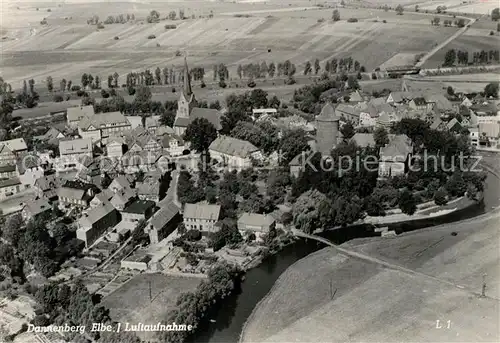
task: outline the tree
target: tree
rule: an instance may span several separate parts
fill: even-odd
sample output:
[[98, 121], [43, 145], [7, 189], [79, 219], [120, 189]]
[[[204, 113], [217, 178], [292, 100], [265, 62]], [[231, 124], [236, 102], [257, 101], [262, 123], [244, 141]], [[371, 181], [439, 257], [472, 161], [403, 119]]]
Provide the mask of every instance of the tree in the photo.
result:
[[276, 64], [275, 66], [274, 62], [271, 62], [268, 66], [268, 71], [267, 71], [270, 77], [273, 78], [275, 74], [276, 70]]
[[113, 75], [113, 77], [114, 87], [116, 88], [118, 87], [118, 83], [119, 75], [116, 71]]
[[340, 132], [342, 133], [344, 141], [348, 141], [355, 135], [355, 131], [354, 126], [351, 121], [348, 121], [341, 127]]
[[398, 15], [403, 15], [404, 9], [402, 5], [400, 3], [396, 8], [395, 10]]
[[440, 20], [440, 18], [438, 17], [433, 17], [435, 18], [431, 19], [431, 25], [435, 26], [439, 26]]
[[46, 79], [47, 88], [49, 92], [52, 92], [53, 90], [53, 80], [51, 76], [48, 76]]
[[228, 218], [224, 219], [220, 221], [221, 229], [217, 232], [211, 235], [210, 240], [210, 246], [216, 251], [227, 245], [232, 245], [237, 244], [243, 240], [241, 235], [237, 228], [236, 221]]
[[154, 10], [152, 10], [147, 18], [147, 22], [150, 23], [158, 22], [160, 17], [160, 15], [158, 11]]
[[67, 83], [66, 79], [63, 78], [60, 82], [60, 91], [63, 92], [67, 89], [66, 88]]
[[338, 21], [342, 18], [340, 18], [340, 13], [336, 8], [333, 12], [332, 16], [332, 20], [334, 21]]
[[71, 91], [72, 83], [72, 82], [70, 79], [67, 83], [67, 90], [70, 91]]
[[444, 187], [440, 187], [434, 194], [433, 198], [436, 205], [441, 206], [446, 205], [448, 201], [447, 198], [447, 193], [445, 188]]
[[206, 151], [210, 145], [217, 137], [217, 131], [213, 125], [205, 118], [197, 118], [189, 124], [184, 135], [184, 139], [190, 142], [192, 147], [198, 152]]
[[169, 20], [175, 20], [177, 15], [178, 14], [174, 11], [170, 11], [168, 16]]
[[454, 90], [452, 86], [448, 86], [447, 89], [447, 93], [449, 96], [453, 96], [455, 94]]
[[491, 15], [491, 19], [494, 21], [498, 21], [500, 18], [500, 8], [496, 8], [492, 10]]
[[415, 198], [412, 192], [407, 189], [403, 190], [405, 191], [402, 191], [399, 197], [398, 201], [398, 205], [401, 210], [404, 214], [411, 215], [412, 215], [416, 212], [417, 208], [417, 203]]
[[453, 49], [451, 49], [447, 51], [445, 55], [444, 60], [443, 66], [453, 66], [455, 62], [456, 58], [456, 51]]
[[315, 74], [316, 75], [318, 74], [321, 68], [319, 59], [316, 59], [314, 64], [314, 68]]
[[135, 94], [134, 103], [139, 110], [143, 113], [145, 113], [149, 112], [150, 108], [149, 109], [151, 102], [152, 94], [150, 88], [146, 86], [140, 85], [137, 89]]
[[496, 98], [498, 97], [499, 87], [499, 83], [489, 83], [489, 84], [485, 86], [484, 91], [486, 97], [491, 97]]
[[108, 78], [107, 82], [108, 88], [112, 88], [113, 86], [113, 75], [108, 75]]
[[304, 75], [306, 75], [310, 74], [312, 69], [311, 62], [309, 61], [307, 61], [305, 65], [304, 71]]
[[316, 190], [310, 190], [299, 196], [299, 197], [292, 207], [293, 219], [294, 226], [298, 229], [307, 233], [312, 233], [316, 229], [321, 228], [321, 214], [320, 210], [322, 203], [327, 203], [327, 199], [324, 194]]
[[284, 132], [280, 141], [278, 148], [281, 154], [281, 161], [283, 164], [287, 164], [296, 156], [302, 152], [309, 150], [308, 139], [306, 133], [302, 130], [298, 129], [296, 130], [289, 130]]
[[95, 82], [95, 87], [96, 89], [100, 89], [101, 87], [101, 82], [100, 77], [96, 75], [95, 77], [94, 84]]
[[15, 247], [17, 247], [19, 240], [24, 233], [24, 229], [22, 229], [23, 222], [22, 218], [20, 214], [14, 214], [7, 219], [4, 226], [3, 231], [3, 237], [8, 241]]
[[240, 63], [237, 68], [237, 74], [240, 79], [242, 79], [242, 67]]

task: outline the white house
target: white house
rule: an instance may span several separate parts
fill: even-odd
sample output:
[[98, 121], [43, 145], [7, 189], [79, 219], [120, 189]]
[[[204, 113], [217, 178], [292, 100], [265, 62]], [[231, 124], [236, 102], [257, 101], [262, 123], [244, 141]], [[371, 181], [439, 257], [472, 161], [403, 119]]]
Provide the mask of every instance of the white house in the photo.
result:
[[242, 140], [227, 136], [220, 136], [209, 145], [209, 152], [211, 157], [217, 160], [230, 170], [236, 169], [238, 170], [248, 168], [252, 166], [252, 159], [259, 160], [263, 158], [260, 150], [251, 143], [247, 141]]
[[183, 219], [185, 227], [189, 230], [199, 230], [204, 234], [213, 233], [218, 231], [218, 229], [215, 225], [220, 218], [220, 213], [221, 207], [218, 205], [194, 204], [190, 204], [186, 203], [183, 213]]

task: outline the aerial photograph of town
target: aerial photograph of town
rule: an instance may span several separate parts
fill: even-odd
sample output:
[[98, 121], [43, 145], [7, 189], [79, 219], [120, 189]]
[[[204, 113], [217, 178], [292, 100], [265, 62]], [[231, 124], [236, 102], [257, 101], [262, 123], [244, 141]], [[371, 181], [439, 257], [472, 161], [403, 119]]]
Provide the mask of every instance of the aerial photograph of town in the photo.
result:
[[455, 343], [500, 342], [500, 0], [0, 0], [0, 343], [246, 343], [277, 342], [365, 343], [398, 342]]

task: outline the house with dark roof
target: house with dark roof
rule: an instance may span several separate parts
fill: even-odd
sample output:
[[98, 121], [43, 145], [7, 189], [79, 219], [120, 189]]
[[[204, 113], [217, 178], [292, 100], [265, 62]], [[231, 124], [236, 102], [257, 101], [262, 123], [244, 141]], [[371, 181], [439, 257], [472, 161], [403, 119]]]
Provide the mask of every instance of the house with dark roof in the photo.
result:
[[97, 187], [94, 185], [77, 181], [66, 181], [62, 186], [57, 189], [56, 193], [58, 197], [60, 207], [72, 207], [85, 208], [89, 207], [91, 201], [95, 195], [98, 191]]
[[42, 197], [46, 199], [50, 202], [57, 199], [57, 189], [62, 185], [63, 181], [62, 179], [54, 174], [46, 175], [35, 180], [33, 187], [35, 191], [36, 196], [42, 198]]
[[110, 136], [106, 145], [106, 154], [108, 158], [117, 159], [121, 159], [125, 151], [125, 140], [123, 137], [119, 136]]
[[171, 155], [169, 156], [179, 156], [183, 154], [184, 150], [186, 150], [188, 147], [180, 136], [173, 134], [164, 133], [160, 138], [160, 141], [163, 148], [165, 150]]
[[114, 227], [120, 221], [118, 211], [109, 202], [105, 202], [100, 205], [91, 209], [84, 213], [82, 215], [77, 222], [77, 226], [76, 237], [85, 242], [85, 247], [89, 247], [91, 245], [110, 228]]
[[32, 218], [37, 219], [43, 215], [51, 212], [52, 208], [48, 201], [44, 198], [40, 198], [36, 199], [30, 199], [25, 203], [21, 212], [22, 215], [25, 220], [28, 220]]
[[122, 220], [132, 222], [138, 222], [142, 220], [148, 220], [152, 216], [154, 212], [156, 207], [156, 203], [154, 201], [137, 199], [137, 200], [131, 202], [126, 206], [121, 211]]
[[0, 165], [0, 179], [6, 179], [13, 178], [18, 176], [16, 165], [10, 164], [6, 165]]
[[221, 209], [220, 205], [198, 204], [192, 204], [186, 203], [184, 208], [183, 215], [183, 220], [185, 227], [189, 230], [197, 230], [201, 231], [205, 235], [219, 231], [219, 228], [215, 224], [220, 220]]
[[204, 108], [199, 108], [194, 94], [192, 90], [190, 79], [190, 75], [186, 57], [184, 60], [184, 85], [178, 101], [178, 107], [173, 127], [176, 135], [181, 136], [183, 135], [188, 125], [197, 118], [202, 118], [207, 119], [219, 132], [222, 128], [221, 121], [221, 115], [220, 110]]
[[230, 170], [236, 169], [237, 170], [248, 168], [252, 166], [252, 160], [262, 160], [262, 155], [260, 149], [256, 147], [251, 143], [247, 141], [238, 139], [228, 136], [221, 135], [212, 142], [209, 147], [210, 156], [220, 162]]
[[413, 148], [411, 140], [407, 135], [394, 135], [390, 141], [386, 146], [380, 148], [380, 155], [378, 174], [380, 179], [406, 174], [410, 165]]
[[145, 228], [145, 232], [149, 235], [151, 244], [155, 244], [167, 237], [177, 228], [178, 224], [182, 221], [182, 216], [180, 215], [179, 208], [172, 202], [163, 205], [153, 216], [150, 221], [148, 226]]
[[432, 110], [433, 105], [430, 102], [429, 105], [424, 97], [415, 97], [417, 98], [413, 98], [408, 104], [409, 107], [414, 110], [423, 111], [428, 111]]

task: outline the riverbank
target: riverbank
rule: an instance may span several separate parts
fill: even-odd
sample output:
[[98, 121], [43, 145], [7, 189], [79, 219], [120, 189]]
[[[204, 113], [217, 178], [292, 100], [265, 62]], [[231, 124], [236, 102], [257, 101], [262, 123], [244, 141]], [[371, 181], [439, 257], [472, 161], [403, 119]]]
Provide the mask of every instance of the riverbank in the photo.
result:
[[[462, 341], [498, 341], [500, 287], [498, 282], [499, 244], [499, 211], [458, 223], [447, 224], [400, 235], [393, 238], [369, 238], [350, 241], [341, 246], [372, 257], [414, 270], [419, 274], [413, 275], [366, 260], [348, 257], [330, 248], [323, 249], [296, 262], [282, 274], [272, 289], [258, 304], [244, 326], [240, 342], [328, 341], [438, 341], [443, 342]], [[487, 283], [489, 298], [481, 298], [472, 292], [481, 293], [482, 277], [485, 272], [488, 276]], [[436, 320], [453, 322], [452, 328], [445, 330], [436, 329]]]

